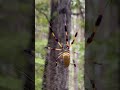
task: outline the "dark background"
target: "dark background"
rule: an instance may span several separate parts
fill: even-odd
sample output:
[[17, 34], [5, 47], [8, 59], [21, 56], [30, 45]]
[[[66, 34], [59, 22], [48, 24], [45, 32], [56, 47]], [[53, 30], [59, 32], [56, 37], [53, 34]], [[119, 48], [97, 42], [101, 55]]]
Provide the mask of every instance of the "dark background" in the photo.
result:
[[34, 40], [35, 36], [34, 31], [34, 5], [35, 5], [33, 0], [0, 0], [0, 90], [34, 90], [35, 83], [34, 82], [35, 69], [34, 58]]

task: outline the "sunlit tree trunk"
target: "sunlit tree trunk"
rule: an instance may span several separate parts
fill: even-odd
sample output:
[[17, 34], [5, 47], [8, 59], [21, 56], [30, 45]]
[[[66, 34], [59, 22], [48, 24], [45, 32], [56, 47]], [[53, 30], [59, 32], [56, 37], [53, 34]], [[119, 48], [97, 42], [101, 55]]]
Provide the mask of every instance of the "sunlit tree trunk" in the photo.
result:
[[75, 58], [76, 67], [74, 67], [74, 90], [78, 90], [78, 67], [79, 69], [78, 64], [78, 60], [77, 62], [78, 56], [77, 58], [75, 54], [74, 60]]
[[103, 0], [97, 0], [99, 1], [93, 0], [86, 0], [86, 20], [87, 24], [86, 29], [86, 37], [88, 37], [88, 31], [89, 33], [91, 32], [92, 34], [92, 28], [93, 30], [94, 23], [99, 13], [100, 13], [103, 11], [104, 11], [103, 15], [103, 19], [100, 26], [98, 28], [95, 36], [93, 41], [90, 45], [86, 47], [85, 54], [85, 86], [86, 90], [94, 90], [92, 86], [94, 84], [96, 88], [95, 90], [120, 90], [119, 85], [118, 78], [119, 80], [119, 62], [120, 56], [118, 55], [120, 51], [119, 46], [120, 31], [119, 22], [120, 15], [119, 14], [119, 5], [120, 3], [116, 1], [112, 2], [112, 4], [108, 4], [105, 11], [105, 5], [107, 1]]
[[[42, 90], [68, 90], [68, 68], [65, 68], [63, 64], [62, 59], [58, 59], [58, 64], [56, 67], [56, 59], [58, 58], [58, 54], [60, 53], [59, 51], [49, 50], [48, 51], [45, 63], [45, 68], [43, 80], [43, 86]], [[56, 36], [61, 43], [62, 41], [62, 44], [65, 44], [66, 43], [64, 27], [65, 23], [65, 14], [66, 12], [67, 21], [68, 35], [70, 31], [70, 26], [71, 18], [69, 14], [67, 13], [70, 12], [70, 4], [69, 0], [51, 0], [51, 19], [50, 24], [51, 22], [51, 27]], [[51, 36], [51, 32], [49, 32], [48, 45], [49, 46], [55, 48], [60, 48], [56, 41], [54, 39], [52, 35]]]
[[[76, 31], [77, 33], [78, 31], [78, 36], [76, 38], [75, 45], [76, 43], [75, 47], [73, 44], [73, 50], [70, 51], [72, 51], [71, 54], [72, 52], [71, 56], [73, 56], [71, 60], [71, 61], [74, 60], [75, 60], [76, 66], [77, 67], [72, 66], [72, 67], [74, 70], [73, 69], [74, 74], [72, 80], [73, 81], [74, 79], [73, 86], [75, 88], [70, 89], [73, 90], [84, 90], [83, 86], [84, 87], [83, 83], [84, 85], [84, 80], [82, 76], [85, 74], [83, 74], [84, 72], [84, 68], [83, 70], [84, 66], [84, 61], [83, 57], [84, 57], [82, 54], [83, 52], [84, 51], [79, 48], [84, 47], [84, 43], [83, 45], [84, 39], [84, 26], [83, 28], [84, 20], [84, 16], [83, 18], [84, 14], [81, 15], [81, 13], [80, 11], [82, 10], [79, 10], [80, 8], [79, 9], [75, 11], [78, 13], [80, 13], [80, 14], [78, 15], [73, 15], [72, 18], [73, 20], [72, 25], [73, 29], [72, 27], [73, 34], [72, 37]], [[81, 6], [79, 3], [79, 7]], [[70, 71], [72, 70], [71, 68]], [[82, 22], [82, 26], [81, 24]], [[74, 53], [75, 52], [77, 53]]]

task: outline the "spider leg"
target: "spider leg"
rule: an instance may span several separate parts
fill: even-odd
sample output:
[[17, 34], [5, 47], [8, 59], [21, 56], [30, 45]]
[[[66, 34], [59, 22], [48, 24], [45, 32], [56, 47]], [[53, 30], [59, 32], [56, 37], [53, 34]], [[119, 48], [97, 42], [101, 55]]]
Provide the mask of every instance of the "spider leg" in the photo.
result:
[[56, 67], [57, 65], [57, 61], [62, 55], [62, 51], [56, 60]]
[[73, 60], [73, 63], [69, 63], [75, 66], [73, 67], [77, 67], [76, 66], [75, 60]]
[[[100, 26], [101, 22], [102, 22], [103, 14], [105, 11], [105, 9], [100, 13], [102, 14], [99, 14], [97, 18], [94, 26], [93, 31], [89, 38], [87, 40], [87, 45], [91, 43], [93, 40], [95, 34], [97, 30], [97, 27]], [[106, 9], [107, 5], [109, 5], [112, 0], [108, 0], [105, 5], [105, 7]]]
[[[68, 33], [66, 21], [65, 22], [65, 28], [66, 40], [66, 44], [69, 49], [68, 37]], [[65, 16], [65, 21], [66, 19], [66, 14]]]
[[89, 38], [87, 40], [87, 45], [91, 43], [92, 42], [94, 37], [97, 30], [97, 28], [100, 24], [102, 20], [103, 16], [100, 14], [97, 18], [97, 19], [95, 23], [95, 27], [94, 25], [93, 31]]
[[50, 22], [50, 27], [49, 27], [52, 34], [52, 35], [57, 43], [58, 43], [61, 48], [63, 47], [60, 42], [59, 42], [57, 37], [55, 35], [53, 31], [51, 26], [52, 26]]
[[57, 48], [45, 47], [47, 49], [52, 50], [61, 51], [62, 49]]
[[[61, 50], [63, 49], [54, 48], [48, 47], [44, 47], [50, 50], [62, 51]], [[61, 52], [57, 55], [59, 55], [57, 59], [55, 60], [56, 62], [56, 67], [57, 65], [57, 61], [61, 56], [63, 52]]]
[[78, 32], [76, 32], [73, 40], [71, 43], [71, 45], [74, 44], [76, 38], [78, 34]]
[[62, 52], [61, 51], [58, 55], [58, 56], [64, 53]]
[[73, 62], [74, 67], [76, 67], [76, 64], [74, 59]]

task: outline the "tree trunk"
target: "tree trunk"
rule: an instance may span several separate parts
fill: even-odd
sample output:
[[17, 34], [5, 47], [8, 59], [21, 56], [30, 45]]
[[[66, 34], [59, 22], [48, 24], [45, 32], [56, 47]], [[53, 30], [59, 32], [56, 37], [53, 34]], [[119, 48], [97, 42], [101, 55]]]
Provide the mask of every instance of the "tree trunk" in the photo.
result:
[[87, 46], [85, 52], [85, 86], [86, 90], [94, 90], [92, 87], [93, 83], [94, 84], [96, 88], [95, 90], [120, 90], [119, 85], [118, 78], [119, 80], [119, 71], [118, 73], [119, 67], [119, 59], [120, 59], [119, 54], [120, 50], [119, 47], [120, 29], [118, 21], [120, 16], [119, 13], [119, 4], [115, 4], [118, 3], [117, 0], [107, 5], [106, 9], [105, 6], [105, 5], [107, 1], [103, 0], [97, 0], [99, 1], [94, 0], [88, 1], [90, 0], [86, 0], [86, 20], [87, 24], [86, 29], [86, 37], [88, 37], [88, 33], [92, 32], [92, 28], [93, 30], [94, 23], [99, 13], [104, 12], [103, 15], [103, 19], [100, 25], [97, 30], [96, 34], [92, 43]]
[[75, 56], [74, 59], [75, 57], [75, 61], [76, 67], [74, 67], [74, 90], [78, 90], [78, 63], [77, 58], [79, 58]]
[[[43, 80], [43, 86], [42, 90], [68, 90], [68, 68], [65, 68], [63, 64], [62, 59], [58, 59], [58, 64], [56, 67], [56, 59], [58, 58], [58, 54], [60, 53], [59, 51], [49, 50], [48, 49], [47, 57], [45, 63], [45, 68]], [[65, 13], [66, 15], [67, 22], [68, 34], [69, 36], [70, 28], [71, 18], [69, 14], [67, 13], [70, 12], [70, 4], [69, 0], [51, 0], [51, 17], [52, 17], [50, 22], [51, 26], [52, 29], [59, 41], [63, 44], [67, 43], [66, 42], [64, 26], [65, 24]], [[55, 40], [51, 34], [51, 32], [49, 32], [48, 45], [49, 46], [53, 48], [60, 48]]]

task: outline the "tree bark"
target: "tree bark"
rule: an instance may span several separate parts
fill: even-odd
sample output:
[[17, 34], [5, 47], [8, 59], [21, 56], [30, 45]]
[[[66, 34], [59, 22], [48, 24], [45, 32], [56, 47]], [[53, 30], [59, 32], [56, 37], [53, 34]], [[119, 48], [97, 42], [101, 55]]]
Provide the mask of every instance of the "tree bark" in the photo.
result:
[[[49, 50], [48, 51], [45, 63], [45, 68], [43, 80], [43, 86], [42, 90], [68, 90], [68, 68], [65, 68], [63, 64], [62, 59], [58, 59], [58, 64], [56, 67], [56, 59], [58, 58], [58, 54], [60, 53], [59, 51]], [[70, 12], [70, 5], [69, 0], [51, 0], [51, 17], [55, 17], [56, 18], [51, 18], [50, 25], [51, 23], [51, 27], [56, 36], [61, 43], [62, 41], [62, 44], [65, 44], [66, 42], [64, 26], [65, 24], [65, 13], [66, 15], [67, 22], [68, 34], [69, 36], [70, 28], [71, 18], [69, 14], [67, 13]], [[48, 45], [49, 46], [53, 48], [60, 48], [55, 40], [51, 34], [51, 32], [49, 32]]]

